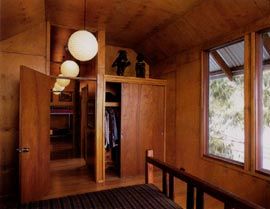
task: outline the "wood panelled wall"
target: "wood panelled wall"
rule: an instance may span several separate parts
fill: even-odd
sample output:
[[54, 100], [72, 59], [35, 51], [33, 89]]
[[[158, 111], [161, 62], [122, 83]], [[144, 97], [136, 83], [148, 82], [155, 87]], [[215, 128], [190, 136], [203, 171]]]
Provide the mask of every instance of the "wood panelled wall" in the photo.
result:
[[[172, 109], [168, 120], [175, 120], [175, 135], [176, 137], [174, 147], [170, 143], [167, 150], [175, 151], [175, 160], [176, 166], [185, 168], [186, 170], [194, 175], [207, 181], [239, 195], [242, 197], [255, 202], [267, 208], [270, 208], [270, 184], [269, 180], [265, 180], [250, 175], [222, 164], [207, 160], [201, 157], [200, 139], [201, 135], [200, 127], [201, 119], [200, 120], [201, 112], [201, 51], [203, 47], [199, 46], [176, 55], [160, 64], [151, 68], [151, 74], [155, 77], [168, 78], [168, 84], [175, 83], [175, 91], [167, 92], [169, 94], [176, 95], [175, 106], [175, 113]], [[239, 34], [234, 33], [235, 37], [230, 34], [220, 38], [220, 40], [214, 40], [210, 45], [217, 43], [221, 44], [224, 41], [239, 37]], [[258, 21], [258, 25], [254, 24], [255, 25], [246, 28], [248, 33], [253, 28], [258, 29], [262, 29], [265, 25], [267, 19]], [[168, 131], [174, 129], [171, 127], [167, 127]], [[168, 100], [173, 97], [168, 95]], [[166, 103], [170, 104], [170, 100]], [[243, 35], [243, 30], [240, 31]], [[169, 76], [174, 74], [176, 76]]]
[[176, 139], [175, 135], [176, 131], [176, 125], [175, 121], [176, 117], [175, 118], [176, 106], [176, 66], [174, 63], [174, 59], [169, 59], [161, 63], [153, 68], [154, 69], [150, 68], [151, 72], [150, 76], [155, 78], [167, 80], [166, 105], [166, 161], [171, 164], [174, 165], [176, 161]]
[[[114, 61], [118, 55], [118, 51], [121, 50], [126, 50], [128, 59], [131, 63], [131, 65], [126, 68], [125, 71], [124, 76], [135, 77], [136, 77], [135, 65], [137, 61], [136, 59], [137, 55], [137, 54], [133, 49], [120, 47], [116, 46], [108, 45], [106, 45], [106, 70], [105, 74], [110, 75], [116, 75], [116, 67], [113, 68], [112, 65]], [[145, 75], [148, 79], [149, 75], [149, 66], [146, 62], [145, 69]]]
[[[267, 190], [269, 193], [270, 186], [269, 182], [249, 175], [226, 166], [227, 165], [221, 165], [217, 163], [203, 159], [200, 155], [200, 135], [201, 137], [200, 126], [201, 121], [200, 119], [201, 109], [200, 105], [201, 99], [201, 60], [200, 58], [201, 50], [198, 49], [191, 52], [191, 60], [190, 56], [186, 56], [187, 60], [183, 60], [177, 64], [178, 68], [176, 72], [176, 109], [176, 145], [177, 149], [176, 156], [176, 165], [183, 167], [189, 172], [199, 177], [235, 193], [247, 199], [255, 202], [264, 206], [266, 206], [269, 196], [267, 199]], [[185, 57], [186, 53], [180, 56]]]
[[0, 42], [0, 197], [8, 195], [14, 195], [17, 189], [18, 175], [18, 155], [15, 150], [17, 148], [19, 135], [18, 136], [19, 118], [19, 87], [20, 65], [24, 65], [44, 73], [46, 73], [46, 23], [44, 22], [33, 27], [29, 30], [23, 32]]

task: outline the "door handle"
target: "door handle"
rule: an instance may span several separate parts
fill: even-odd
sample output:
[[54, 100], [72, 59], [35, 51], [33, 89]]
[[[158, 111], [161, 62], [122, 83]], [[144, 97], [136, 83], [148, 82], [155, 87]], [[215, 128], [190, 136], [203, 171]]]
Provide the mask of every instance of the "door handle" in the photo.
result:
[[24, 148], [26, 147], [22, 148], [18, 148], [16, 149], [19, 153], [23, 153], [31, 151], [30, 150], [30, 148]]

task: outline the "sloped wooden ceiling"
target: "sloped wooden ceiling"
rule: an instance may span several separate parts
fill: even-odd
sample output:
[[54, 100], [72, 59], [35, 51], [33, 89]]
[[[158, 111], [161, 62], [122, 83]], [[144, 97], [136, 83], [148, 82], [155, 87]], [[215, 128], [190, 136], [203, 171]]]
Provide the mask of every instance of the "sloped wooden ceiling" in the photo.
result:
[[[139, 52], [144, 53], [150, 61], [154, 63], [190, 47], [203, 43], [221, 35], [244, 26], [269, 14], [270, 12], [270, 0], [86, 0], [87, 4], [87, 18], [86, 25], [88, 29], [94, 31], [98, 28], [104, 28], [106, 31], [107, 43], [132, 48]], [[78, 29], [83, 28], [84, 0], [8, 0], [1, 0], [1, 39], [5, 38], [30, 26], [35, 23], [43, 20], [46, 12], [46, 19], [55, 25], [66, 27], [72, 29]]]
[[28, 29], [35, 25], [45, 21], [45, 4], [44, 0], [0, 0], [0, 40], [3, 40], [15, 35]]
[[[154, 63], [190, 47], [203, 43], [230, 31], [236, 29], [263, 17], [270, 14], [270, 0], [124, 0], [87, 0], [87, 27], [92, 28], [104, 27], [106, 30], [107, 43], [133, 48], [137, 51], [145, 54], [150, 61]], [[69, 0], [65, 1], [64, 5], [62, 0], [47, 0], [47, 17], [53, 23], [70, 27], [75, 25], [83, 27], [83, 6], [84, 0], [77, 1]]]

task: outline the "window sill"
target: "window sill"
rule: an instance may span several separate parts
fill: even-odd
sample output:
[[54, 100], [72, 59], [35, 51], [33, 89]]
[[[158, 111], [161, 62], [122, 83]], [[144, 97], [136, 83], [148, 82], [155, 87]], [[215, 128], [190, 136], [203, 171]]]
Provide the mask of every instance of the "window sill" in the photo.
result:
[[263, 168], [261, 169], [256, 170], [256, 174], [257, 173], [260, 175], [268, 176], [270, 179], [270, 170], [264, 169]]
[[221, 158], [215, 156], [209, 155], [205, 155], [205, 153], [202, 157], [202, 159], [209, 162], [214, 163], [223, 167], [234, 170], [247, 175], [252, 176], [256, 178], [268, 181], [270, 180], [270, 171], [268, 174], [265, 170], [263, 171], [255, 171], [253, 172], [249, 170], [245, 170], [244, 165], [243, 163], [238, 162]]
[[244, 169], [244, 163], [243, 163], [236, 161], [228, 159], [213, 155], [209, 154], [208, 155], [204, 154], [203, 157], [205, 159], [213, 162], [213, 161], [219, 164], [225, 165], [230, 167], [234, 167], [240, 169]]

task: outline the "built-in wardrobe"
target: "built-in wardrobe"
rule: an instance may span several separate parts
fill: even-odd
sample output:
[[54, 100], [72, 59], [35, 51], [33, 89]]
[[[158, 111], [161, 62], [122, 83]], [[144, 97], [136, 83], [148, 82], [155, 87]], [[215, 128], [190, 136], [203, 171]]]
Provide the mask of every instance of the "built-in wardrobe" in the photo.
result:
[[[104, 126], [104, 150], [105, 160], [104, 165], [105, 173], [110, 175], [111, 173], [110, 165], [115, 165], [115, 175], [122, 177], [140, 175], [144, 173], [145, 163], [145, 151], [148, 149], [153, 149], [156, 157], [162, 160], [165, 160], [165, 142], [166, 138], [165, 133], [165, 108], [166, 104], [165, 100], [166, 86], [166, 81], [162, 80], [125, 77], [111, 76], [105, 76], [105, 85]], [[117, 133], [119, 137], [119, 141], [117, 141], [117, 148], [108, 148], [106, 145], [106, 133], [108, 137], [108, 131], [106, 123], [106, 118], [108, 121], [108, 112], [112, 112], [114, 111], [119, 115], [116, 127], [118, 127]], [[110, 134], [114, 130], [109, 130]]]

